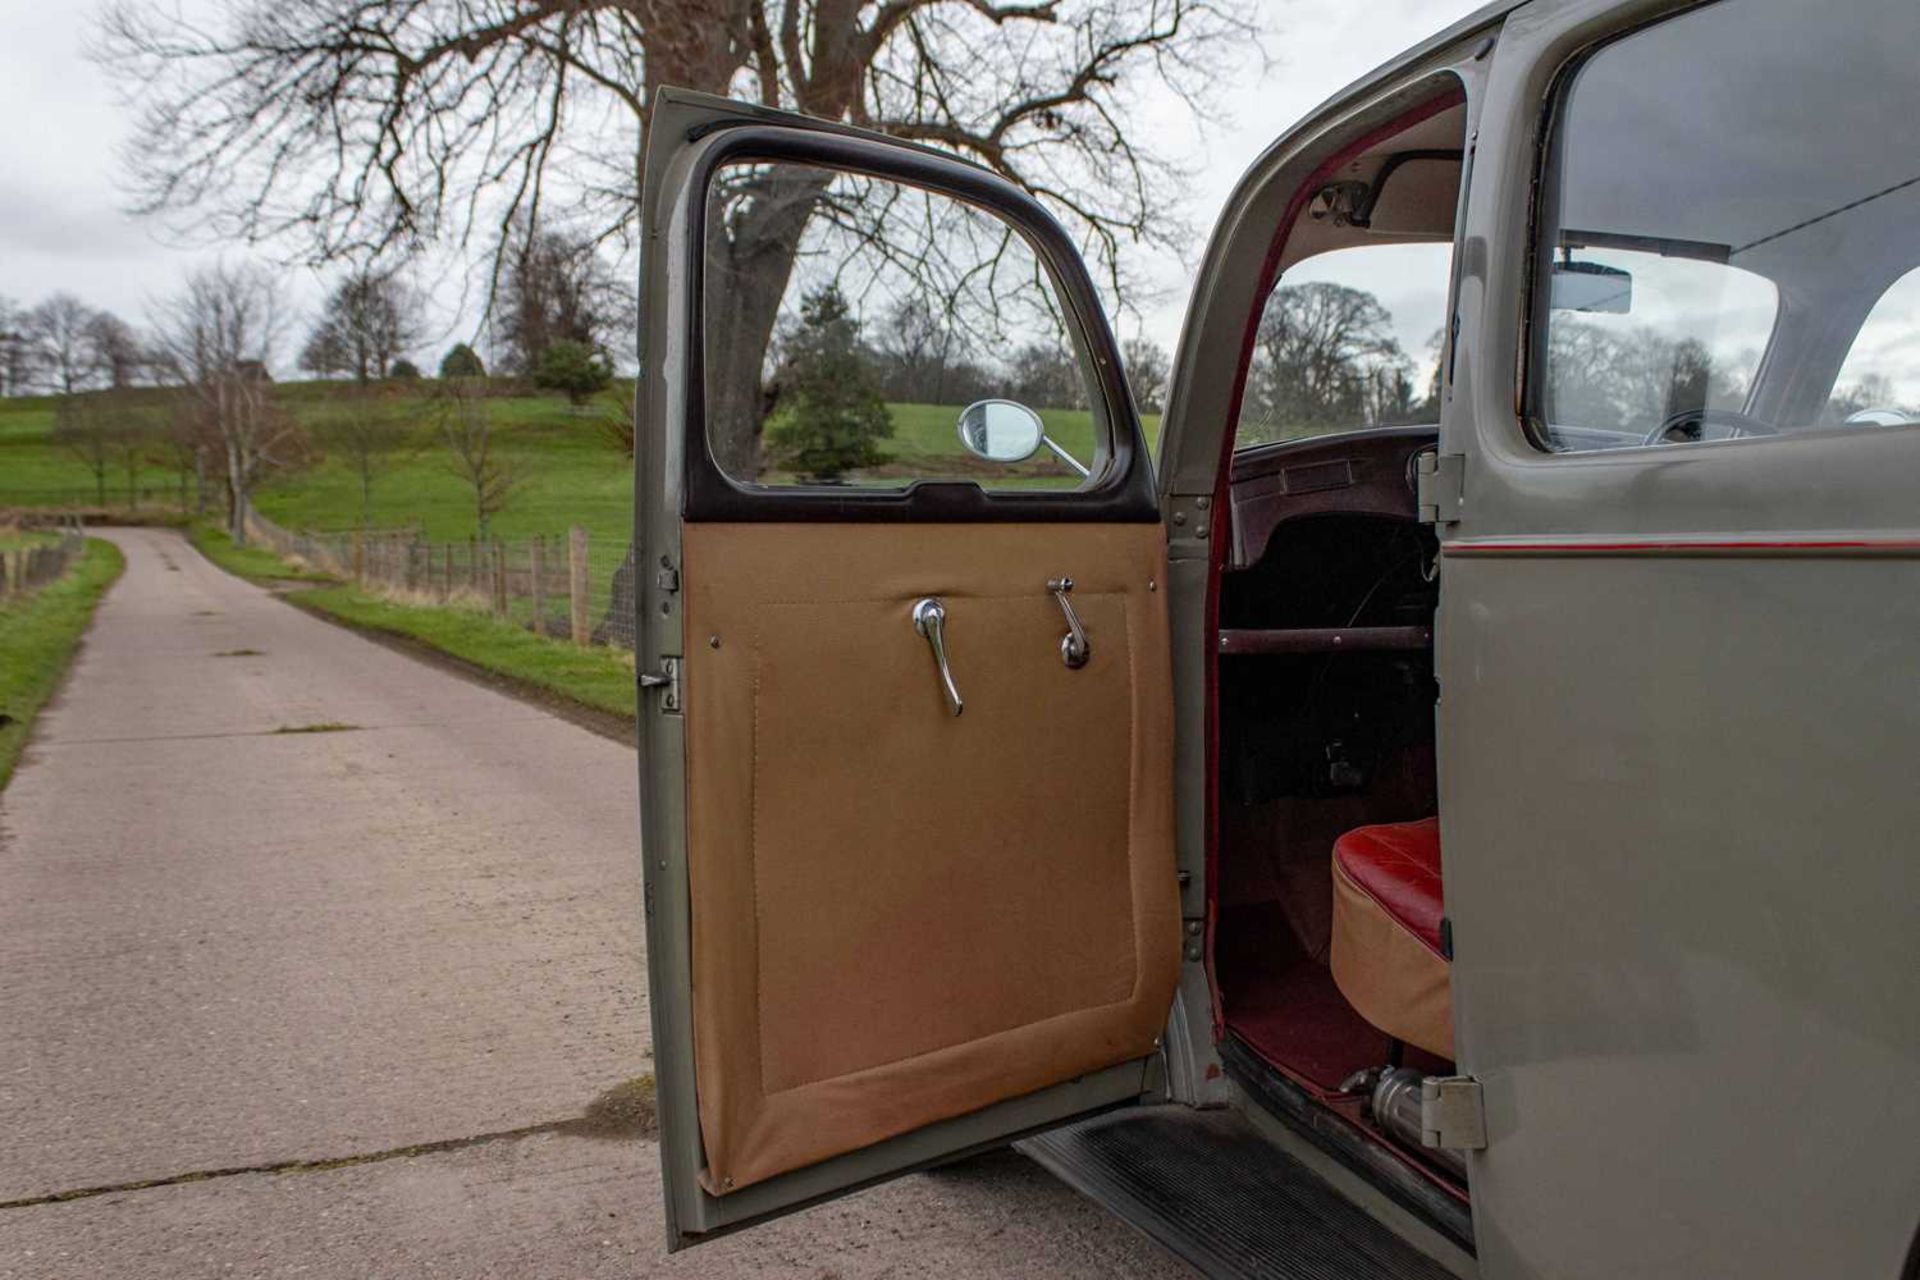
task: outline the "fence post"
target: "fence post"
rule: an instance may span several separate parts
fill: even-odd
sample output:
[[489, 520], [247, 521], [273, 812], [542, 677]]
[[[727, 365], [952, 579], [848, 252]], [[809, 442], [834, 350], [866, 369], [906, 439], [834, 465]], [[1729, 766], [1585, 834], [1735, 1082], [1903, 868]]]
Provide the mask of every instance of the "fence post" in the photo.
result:
[[504, 618], [507, 612], [507, 570], [503, 542], [496, 537], [493, 541], [493, 605], [496, 616]]
[[545, 548], [544, 535], [535, 534], [533, 538], [530, 551], [532, 576], [531, 592], [533, 611], [533, 630], [535, 635], [544, 638], [547, 634], [547, 621], [545, 615], [544, 575], [545, 567]]
[[588, 567], [588, 541], [586, 529], [575, 524], [569, 530], [569, 586], [571, 631], [573, 643], [583, 649], [588, 647], [590, 639], [587, 609]]
[[450, 542], [442, 547], [442, 572], [438, 575], [438, 598], [441, 603], [446, 603], [450, 597], [453, 568], [453, 546]]

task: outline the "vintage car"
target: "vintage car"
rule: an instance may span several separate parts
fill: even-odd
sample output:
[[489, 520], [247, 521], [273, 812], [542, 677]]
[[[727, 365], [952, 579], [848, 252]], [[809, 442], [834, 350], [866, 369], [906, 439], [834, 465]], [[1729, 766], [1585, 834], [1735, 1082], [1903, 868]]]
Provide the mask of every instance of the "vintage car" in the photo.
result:
[[[655, 103], [646, 158], [637, 522], [647, 935], [669, 1237], [680, 1248], [874, 1182], [1009, 1142], [1210, 1273], [1287, 1276], [1909, 1277], [1920, 1267], [1920, 567], [1920, 7], [1911, 0], [1536, 0], [1492, 5], [1380, 67], [1278, 139], [1233, 193], [1200, 263], [1153, 453], [1096, 289], [1070, 238], [1033, 197], [998, 174], [903, 140], [673, 91]], [[1011, 252], [1069, 353], [1077, 417], [999, 386], [937, 409], [951, 453], [773, 470], [753, 455], [779, 387], [766, 305], [829, 254], [757, 269], [748, 221], [877, 218], [910, 208], [922, 257], [994, 271]], [[1342, 431], [1249, 425], [1266, 310], [1285, 284], [1341, 252], [1427, 254], [1439, 307], [1426, 422], [1360, 415]], [[807, 313], [827, 343], [879, 267]], [[871, 220], [848, 244], [899, 263], [911, 255]], [[759, 314], [758, 346], [727, 328]]]

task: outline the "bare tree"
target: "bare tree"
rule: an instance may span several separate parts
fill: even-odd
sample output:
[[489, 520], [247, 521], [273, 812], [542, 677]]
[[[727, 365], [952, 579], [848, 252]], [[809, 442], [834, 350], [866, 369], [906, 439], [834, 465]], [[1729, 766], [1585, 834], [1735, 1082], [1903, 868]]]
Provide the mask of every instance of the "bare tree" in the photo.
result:
[[[1185, 247], [1180, 162], [1146, 144], [1136, 119], [1147, 84], [1201, 111], [1223, 60], [1251, 48], [1247, 0], [771, 0], [325, 0], [302, 5], [236, 0], [223, 23], [204, 30], [157, 0], [117, 0], [104, 17], [98, 53], [140, 108], [129, 162], [138, 208], [196, 220], [228, 239], [297, 238], [306, 257], [325, 260], [403, 253], [422, 243], [494, 246], [489, 299], [512, 263], [516, 227], [545, 230], [552, 207], [566, 208], [565, 227], [596, 243], [627, 238], [636, 226], [642, 131], [660, 87], [678, 85], [851, 122], [970, 156], [1030, 190], [1067, 220], [1112, 285], [1120, 284], [1126, 246], [1142, 242]], [[797, 249], [824, 178], [798, 176], [744, 191], [724, 210], [721, 273], [757, 285], [725, 296], [710, 332], [725, 335], [718, 383], [751, 398]]]
[[115, 460], [112, 421], [95, 396], [73, 396], [62, 399], [57, 406], [51, 437], [89, 472], [94, 481], [96, 505], [104, 507], [106, 503], [106, 482]]
[[1377, 414], [1404, 399], [1411, 403], [1410, 362], [1392, 335], [1391, 316], [1373, 294], [1329, 281], [1275, 288], [1259, 321], [1239, 437], [1243, 441], [1281, 438], [1294, 431], [1377, 424]]
[[945, 404], [947, 373], [955, 357], [956, 335], [953, 327], [937, 312], [929, 298], [915, 294], [900, 299], [889, 312], [876, 342], [885, 391], [891, 400]]
[[477, 536], [484, 542], [490, 537], [490, 520], [507, 506], [513, 496], [529, 480], [523, 461], [503, 451], [493, 425], [485, 383], [476, 377], [446, 380], [437, 405], [438, 434], [447, 453], [449, 470], [462, 481], [472, 496]]
[[609, 350], [622, 330], [630, 329], [634, 312], [631, 289], [620, 286], [593, 240], [549, 230], [530, 232], [517, 228], [517, 245], [509, 249], [497, 329], [499, 346], [494, 362], [523, 374], [536, 374], [549, 348], [558, 342], [571, 342], [591, 353]]
[[1127, 380], [1137, 407], [1143, 412], [1159, 413], [1163, 410], [1170, 372], [1170, 362], [1167, 352], [1160, 345], [1145, 337], [1136, 337], [1123, 343], [1122, 354]]
[[97, 356], [88, 332], [95, 315], [81, 300], [66, 292], [55, 292], [26, 313], [24, 326], [30, 361], [43, 388], [63, 394], [73, 394], [94, 384], [99, 372]]
[[159, 449], [176, 478], [181, 509], [199, 515], [205, 514], [210, 493], [214, 487], [209, 477], [217, 470], [222, 451], [219, 432], [211, 422], [205, 406], [196, 398], [178, 394], [172, 399], [165, 427], [159, 439]]
[[92, 313], [85, 326], [84, 338], [89, 347], [93, 368], [109, 388], [127, 388], [146, 380], [151, 360], [138, 335], [131, 325], [109, 311], [97, 310]]
[[336, 408], [342, 409], [314, 428], [318, 444], [356, 476], [361, 494], [360, 526], [364, 529], [370, 525], [372, 492], [377, 481], [413, 454], [417, 446], [417, 433], [413, 423], [376, 399], [371, 388], [360, 386]]
[[349, 373], [362, 382], [387, 376], [393, 362], [418, 341], [421, 331], [419, 298], [397, 276], [360, 269], [351, 272], [332, 289], [317, 323], [300, 355], [301, 367], [321, 375]]
[[29, 342], [25, 329], [25, 314], [13, 299], [0, 294], [0, 396], [20, 395], [27, 390], [30, 382]]
[[267, 370], [284, 332], [284, 321], [279, 282], [260, 268], [221, 265], [193, 271], [180, 292], [157, 309], [153, 322], [159, 354], [172, 379], [180, 384], [201, 418], [202, 428], [217, 439], [229, 501], [228, 530], [236, 545], [246, 545], [246, 522], [256, 485], [270, 471], [298, 460], [305, 440], [297, 421], [273, 403]]

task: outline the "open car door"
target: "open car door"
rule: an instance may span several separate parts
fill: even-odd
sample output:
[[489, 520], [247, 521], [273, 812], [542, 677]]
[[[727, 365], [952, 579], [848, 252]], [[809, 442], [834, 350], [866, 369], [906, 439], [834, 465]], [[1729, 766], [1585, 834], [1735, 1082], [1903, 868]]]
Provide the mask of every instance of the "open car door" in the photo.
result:
[[1070, 241], [1043, 208], [1006, 181], [954, 158], [846, 128], [673, 90], [654, 102], [646, 157], [636, 522], [648, 963], [669, 1240], [675, 1248], [846, 1190], [1147, 1095], [1179, 964], [1165, 552], [1147, 453], [1108, 325]]

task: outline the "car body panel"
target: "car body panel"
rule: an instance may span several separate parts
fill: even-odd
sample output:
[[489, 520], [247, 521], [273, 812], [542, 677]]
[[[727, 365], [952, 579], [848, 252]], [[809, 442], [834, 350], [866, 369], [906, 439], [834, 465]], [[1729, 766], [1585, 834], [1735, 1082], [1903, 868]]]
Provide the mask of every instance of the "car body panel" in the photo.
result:
[[1438, 645], [1441, 811], [1459, 1065], [1483, 1086], [1488, 1146], [1470, 1160], [1481, 1272], [1490, 1277], [1896, 1275], [1913, 1236], [1920, 1178], [1920, 1099], [1898, 1082], [1920, 1078], [1920, 867], [1911, 856], [1920, 813], [1910, 745], [1920, 736], [1920, 563], [1912, 483], [1920, 473], [1920, 430], [1905, 427], [1551, 456], [1534, 448], [1517, 413], [1542, 110], [1558, 70], [1581, 48], [1679, 7], [1597, 1], [1524, 7], [1507, 20], [1480, 119], [1460, 281], [1460, 343], [1440, 449], [1465, 455], [1458, 521], [1444, 527]]

